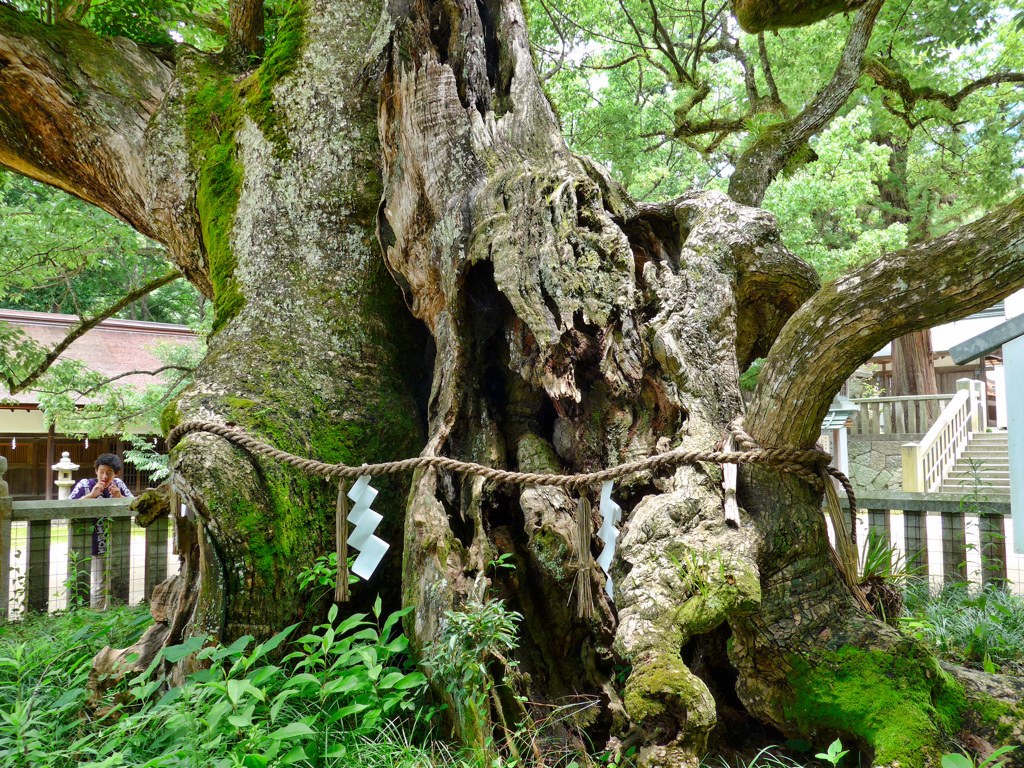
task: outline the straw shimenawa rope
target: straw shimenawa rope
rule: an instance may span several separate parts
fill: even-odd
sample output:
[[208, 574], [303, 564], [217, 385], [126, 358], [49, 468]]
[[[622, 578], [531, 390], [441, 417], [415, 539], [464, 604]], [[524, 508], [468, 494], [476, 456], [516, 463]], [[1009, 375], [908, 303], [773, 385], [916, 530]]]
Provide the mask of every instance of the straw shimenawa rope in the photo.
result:
[[676, 449], [598, 471], [567, 475], [531, 473], [504, 470], [442, 456], [423, 456], [355, 467], [342, 464], [330, 464], [298, 456], [275, 448], [256, 439], [237, 426], [200, 420], [186, 421], [173, 428], [166, 439], [169, 451], [188, 433], [207, 432], [222, 437], [254, 454], [280, 461], [297, 468], [326, 478], [353, 479], [364, 475], [377, 476], [427, 468], [442, 469], [457, 473], [477, 475], [496, 482], [513, 483], [530, 486], [555, 486], [570, 489], [579, 488], [638, 473], [681, 464], [704, 462], [720, 464], [762, 464], [771, 466], [799, 477], [817, 490], [822, 490], [821, 468], [839, 480], [849, 497], [851, 509], [856, 509], [855, 495], [849, 480], [842, 472], [828, 465], [832, 457], [818, 448], [806, 450], [762, 448], [742, 429], [742, 419], [737, 419], [729, 427], [742, 451], [688, 450]]

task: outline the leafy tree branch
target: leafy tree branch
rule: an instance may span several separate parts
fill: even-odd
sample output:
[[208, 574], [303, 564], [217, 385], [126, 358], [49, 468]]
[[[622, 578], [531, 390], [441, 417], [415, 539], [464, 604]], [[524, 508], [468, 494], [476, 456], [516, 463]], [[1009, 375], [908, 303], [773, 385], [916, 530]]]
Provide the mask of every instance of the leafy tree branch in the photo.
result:
[[148, 294], [181, 277], [181, 273], [175, 270], [167, 273], [130, 293], [100, 313], [80, 323], [68, 332], [64, 339], [43, 355], [41, 360], [35, 363], [29, 371], [21, 376], [17, 376], [7, 367], [3, 372], [3, 377], [10, 394], [16, 394], [30, 387], [60, 356], [72, 343], [101, 322], [111, 317]]
[[861, 75], [863, 59], [878, 15], [885, 0], [869, 0], [856, 14], [837, 67], [829, 83], [824, 86], [808, 106], [792, 119], [769, 128], [738, 159], [729, 186], [730, 197], [743, 204], [757, 206], [761, 204], [768, 187], [811, 138], [824, 129], [845, 104], [854, 90]]
[[890, 111], [906, 123], [908, 127], [913, 128], [921, 124], [928, 116], [915, 121], [912, 115], [918, 102], [936, 102], [951, 112], [957, 111], [966, 97], [980, 90], [1003, 84], [1024, 84], [1024, 73], [1012, 72], [993, 73], [977, 79], [969, 83], [956, 92], [949, 93], [927, 86], [913, 87], [909, 79], [895, 68], [892, 61], [883, 63], [882, 59], [871, 59], [865, 62], [864, 73], [868, 76], [880, 87], [897, 95], [902, 103], [903, 108], [902, 112], [891, 107]]
[[813, 444], [831, 399], [851, 373], [891, 339], [947, 321], [959, 319], [993, 304], [1024, 285], [1024, 196], [1012, 203], [945, 235], [886, 255], [825, 285], [789, 319], [767, 357], [747, 418], [748, 429], [761, 444], [782, 447], [807, 447]]

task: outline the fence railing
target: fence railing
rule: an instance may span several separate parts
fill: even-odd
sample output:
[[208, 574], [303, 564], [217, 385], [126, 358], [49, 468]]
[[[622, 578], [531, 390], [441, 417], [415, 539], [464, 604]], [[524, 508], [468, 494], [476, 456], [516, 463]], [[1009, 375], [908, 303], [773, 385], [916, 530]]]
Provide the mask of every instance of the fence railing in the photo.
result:
[[853, 424], [852, 434], [879, 435], [919, 434], [927, 432], [947, 405], [956, 396], [951, 394], [939, 395], [859, 398], [851, 400], [861, 410], [852, 420]]
[[[858, 506], [867, 512], [868, 530], [892, 543], [892, 511], [903, 511], [903, 551], [915, 570], [924, 575], [938, 570], [936, 566], [941, 563], [943, 580], [948, 583], [979, 582], [983, 584], [1005, 585], [1008, 580], [1008, 547], [1004, 520], [1010, 515], [1010, 502], [977, 500], [954, 493], [926, 493], [873, 491], [857, 493]], [[968, 543], [967, 524], [968, 517], [977, 519], [978, 547], [972, 558], [977, 559], [978, 569], [972, 572], [968, 567], [968, 552], [975, 546]], [[941, 517], [940, 543], [937, 547], [934, 537], [927, 536], [927, 520], [929, 515]], [[846, 498], [842, 496], [849, 529], [853, 523]], [[1012, 581], [1019, 584], [1022, 579], [1019, 570]]]
[[[50, 501], [13, 501], [8, 497], [0, 497], [0, 621], [5, 621], [12, 612], [21, 613], [22, 609], [43, 612], [49, 611], [52, 595], [50, 585], [52, 520], [68, 520], [67, 568], [66, 572], [67, 604], [87, 604], [104, 610], [111, 601], [127, 603], [130, 599], [132, 514], [128, 508], [131, 498]], [[149, 600], [157, 584], [166, 579], [168, 574], [168, 542], [170, 520], [163, 518], [152, 522], [145, 530], [143, 598]], [[27, 528], [23, 551], [24, 563], [12, 595], [12, 537], [14, 525], [23, 521]], [[93, 556], [93, 520], [100, 520], [104, 528], [106, 554]]]
[[960, 388], [919, 443], [907, 443], [902, 447], [903, 490], [909, 492], [928, 492], [937, 490], [966, 449], [973, 434], [986, 430], [987, 412], [982, 395], [983, 382], [962, 378], [956, 384]]

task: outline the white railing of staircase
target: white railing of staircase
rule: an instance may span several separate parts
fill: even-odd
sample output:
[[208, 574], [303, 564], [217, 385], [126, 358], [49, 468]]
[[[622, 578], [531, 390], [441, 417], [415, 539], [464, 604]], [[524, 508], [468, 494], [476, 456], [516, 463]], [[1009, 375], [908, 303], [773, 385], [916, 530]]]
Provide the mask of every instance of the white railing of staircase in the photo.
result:
[[953, 398], [954, 394], [940, 395], [856, 398], [851, 401], [860, 408], [860, 412], [854, 416], [852, 434], [877, 435], [908, 434], [918, 435], [927, 432], [938, 416]]
[[986, 402], [983, 396], [984, 382], [967, 379], [957, 380], [958, 391], [919, 443], [907, 443], [902, 446], [903, 490], [909, 492], [931, 492], [936, 490], [967, 448], [972, 434], [984, 431], [986, 427]]

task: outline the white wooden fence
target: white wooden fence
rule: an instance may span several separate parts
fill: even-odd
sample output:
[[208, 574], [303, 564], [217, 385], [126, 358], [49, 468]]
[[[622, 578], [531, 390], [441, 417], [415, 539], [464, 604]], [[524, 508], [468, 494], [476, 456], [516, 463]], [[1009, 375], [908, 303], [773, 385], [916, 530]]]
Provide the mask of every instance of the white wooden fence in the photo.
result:
[[926, 433], [955, 395], [949, 394], [936, 395], [889, 397], [855, 398], [851, 401], [861, 409], [853, 418], [852, 434], [875, 435], [919, 434]]
[[987, 424], [987, 407], [983, 405], [983, 383], [976, 380], [962, 379], [957, 382], [958, 390], [920, 442], [904, 444], [902, 454], [903, 490], [909, 492], [929, 492], [938, 490], [946, 477], [967, 448], [973, 434], [985, 431]]

